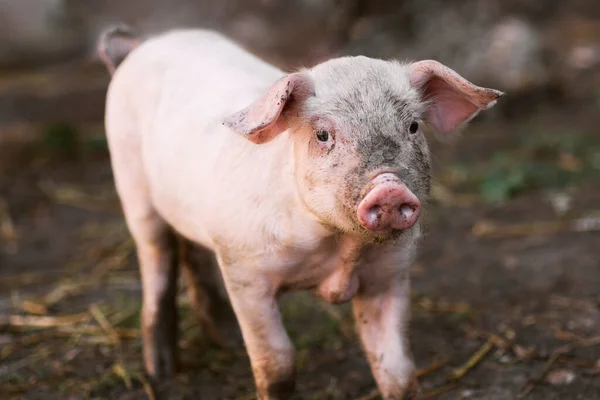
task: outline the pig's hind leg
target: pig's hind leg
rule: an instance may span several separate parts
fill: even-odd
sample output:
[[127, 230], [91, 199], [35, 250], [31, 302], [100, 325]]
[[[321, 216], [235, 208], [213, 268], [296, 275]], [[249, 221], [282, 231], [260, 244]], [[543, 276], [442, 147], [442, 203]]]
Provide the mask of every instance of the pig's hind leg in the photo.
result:
[[188, 285], [188, 294], [192, 308], [196, 317], [204, 332], [212, 342], [222, 347], [234, 347], [242, 344], [242, 339], [235, 315], [227, 296], [219, 267], [215, 256], [211, 251], [181, 237], [180, 242], [180, 250], [181, 266]]
[[157, 212], [150, 199], [138, 144], [134, 135], [108, 135], [116, 185], [129, 229], [136, 243], [142, 284], [143, 300], [141, 315], [144, 360], [147, 371], [155, 379], [165, 378], [175, 373], [177, 361], [177, 314], [176, 303], [178, 256], [177, 238], [173, 231]]

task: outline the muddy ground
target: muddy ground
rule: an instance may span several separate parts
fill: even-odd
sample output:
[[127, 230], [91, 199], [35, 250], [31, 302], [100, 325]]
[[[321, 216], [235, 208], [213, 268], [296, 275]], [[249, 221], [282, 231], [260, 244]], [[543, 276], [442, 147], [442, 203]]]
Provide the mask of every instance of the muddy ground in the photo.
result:
[[[600, 116], [600, 104], [557, 105], [512, 117], [491, 113], [478, 119], [461, 136], [446, 144], [431, 138], [436, 173], [434, 197], [426, 214], [426, 235], [413, 270], [413, 315], [410, 334], [424, 396], [433, 399], [600, 399]], [[0, 172], [0, 398], [25, 399], [144, 399], [153, 395], [171, 399], [254, 399], [252, 376], [244, 349], [222, 350], [209, 345], [190, 314], [183, 287], [181, 295], [183, 370], [174, 380], [152, 389], [142, 375], [139, 330], [140, 284], [131, 241], [125, 227], [115, 192], [101, 124], [17, 126], [18, 135], [34, 130], [28, 143], [11, 146], [3, 143]], [[302, 292], [283, 298], [283, 311], [289, 332], [298, 349], [298, 399], [377, 399], [374, 383], [355, 336], [348, 306], [329, 306]], [[75, 113], [86, 104], [80, 101], [65, 110]]]

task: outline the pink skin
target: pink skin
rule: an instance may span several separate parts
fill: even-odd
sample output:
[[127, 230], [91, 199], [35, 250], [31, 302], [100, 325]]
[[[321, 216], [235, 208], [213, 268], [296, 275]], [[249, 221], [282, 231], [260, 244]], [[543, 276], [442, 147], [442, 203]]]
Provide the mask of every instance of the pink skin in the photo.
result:
[[385, 173], [377, 176], [371, 183], [371, 188], [360, 203], [357, 209], [357, 216], [359, 221], [363, 227], [370, 231], [377, 232], [387, 232], [391, 230], [403, 230], [411, 228], [416, 222], [420, 215], [421, 205], [419, 199], [402, 183], [398, 177], [390, 173]]

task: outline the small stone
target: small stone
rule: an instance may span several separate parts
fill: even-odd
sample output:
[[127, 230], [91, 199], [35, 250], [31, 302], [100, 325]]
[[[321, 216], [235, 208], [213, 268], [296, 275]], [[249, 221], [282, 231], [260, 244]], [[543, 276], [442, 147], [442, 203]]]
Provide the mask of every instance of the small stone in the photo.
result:
[[575, 378], [575, 374], [573, 371], [566, 369], [557, 369], [559, 370], [554, 370], [549, 373], [546, 378], [547, 382], [552, 385], [557, 386], [567, 385], [573, 382]]
[[516, 336], [516, 332], [512, 329], [511, 330], [510, 328], [506, 330], [504, 334], [507, 339], [509, 340], [513, 340]]
[[572, 197], [569, 193], [560, 192], [558, 193], [553, 193], [549, 194], [549, 200], [552, 207], [555, 213], [560, 216], [565, 215], [571, 209], [572, 205]]
[[501, 356], [500, 356], [498, 360], [501, 364], [508, 364], [513, 362], [513, 360], [509, 355], [505, 354]]

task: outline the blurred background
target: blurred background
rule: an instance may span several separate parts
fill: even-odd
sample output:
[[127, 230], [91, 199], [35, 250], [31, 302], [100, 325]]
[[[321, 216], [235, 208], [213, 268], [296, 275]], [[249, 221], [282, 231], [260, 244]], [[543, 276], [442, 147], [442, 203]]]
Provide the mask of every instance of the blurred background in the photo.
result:
[[[0, 391], [2, 398], [141, 399], [163, 394], [166, 398], [253, 399], [253, 381], [244, 349], [222, 350], [207, 343], [192, 316], [181, 289], [183, 372], [173, 381], [152, 389], [142, 375], [139, 330], [140, 288], [134, 252], [113, 186], [103, 126], [104, 97], [109, 77], [94, 51], [98, 34], [111, 23], [126, 22], [148, 35], [176, 27], [206, 27], [224, 32], [264, 59], [289, 70], [346, 54], [405, 60], [432, 58], [443, 62], [477, 84], [508, 92], [493, 109], [481, 114], [460, 136], [450, 141], [430, 138], [434, 164], [433, 198], [425, 218], [426, 236], [413, 269], [413, 298], [412, 347], [426, 398], [453, 399], [600, 399], [600, 3], [596, 0], [419, 0], [127, 0], [0, 0]], [[353, 332], [348, 306], [331, 307], [301, 293], [283, 298], [283, 313], [291, 336], [298, 347], [299, 399], [377, 399], [372, 378]]]

